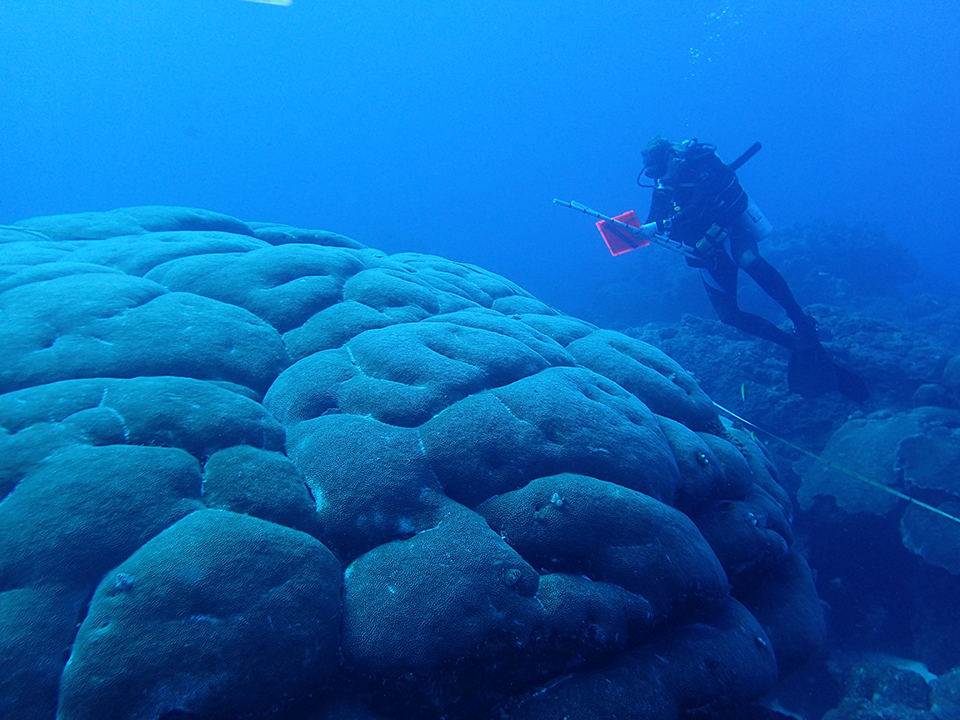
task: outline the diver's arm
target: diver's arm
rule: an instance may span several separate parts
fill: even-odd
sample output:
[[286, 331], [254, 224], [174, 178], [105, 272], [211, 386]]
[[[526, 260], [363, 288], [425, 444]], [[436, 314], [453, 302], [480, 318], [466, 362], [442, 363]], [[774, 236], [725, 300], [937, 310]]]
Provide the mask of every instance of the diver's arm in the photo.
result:
[[631, 233], [636, 237], [643, 239], [648, 239], [656, 234], [664, 232], [669, 226], [668, 216], [672, 208], [669, 198], [669, 193], [665, 188], [658, 186], [654, 191], [646, 222], [640, 226], [631, 228]]
[[672, 213], [672, 204], [670, 201], [670, 192], [662, 186], [658, 186], [654, 191], [651, 199], [651, 203], [647, 218], [646, 223], [656, 222], [664, 219]]

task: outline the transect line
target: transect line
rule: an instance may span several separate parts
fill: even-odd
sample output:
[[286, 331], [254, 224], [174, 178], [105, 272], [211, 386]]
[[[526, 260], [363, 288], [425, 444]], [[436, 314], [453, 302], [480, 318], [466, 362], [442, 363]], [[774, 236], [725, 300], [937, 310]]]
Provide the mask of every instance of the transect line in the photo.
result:
[[838, 471], [894, 496], [950, 520], [960, 524], [960, 518], [906, 494], [829, 460], [789, 441], [747, 420], [717, 403], [713, 402], [714, 406], [722, 412], [752, 428], [765, 434], [795, 450], [816, 460]]

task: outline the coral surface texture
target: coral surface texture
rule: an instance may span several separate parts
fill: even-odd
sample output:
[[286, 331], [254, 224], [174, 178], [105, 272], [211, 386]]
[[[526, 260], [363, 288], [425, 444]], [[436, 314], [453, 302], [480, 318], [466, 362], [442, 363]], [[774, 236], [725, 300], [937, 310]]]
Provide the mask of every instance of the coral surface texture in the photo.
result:
[[807, 659], [824, 641], [821, 609], [806, 561], [792, 546], [791, 505], [764, 450], [745, 432], [719, 419], [715, 406], [685, 369], [649, 344], [560, 313], [500, 276], [473, 266], [421, 254], [387, 255], [334, 233], [244, 221], [200, 209], [144, 207], [28, 220], [0, 231], [0, 714], [6, 720], [141, 720], [258, 718], [535, 719], [637, 718], [664, 720], [750, 702]]

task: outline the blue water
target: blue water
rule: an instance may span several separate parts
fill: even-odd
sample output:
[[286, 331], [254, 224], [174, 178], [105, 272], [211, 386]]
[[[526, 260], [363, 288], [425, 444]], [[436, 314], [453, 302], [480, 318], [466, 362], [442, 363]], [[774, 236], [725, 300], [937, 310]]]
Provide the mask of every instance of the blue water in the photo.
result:
[[204, 207], [244, 218], [333, 230], [388, 251], [423, 251], [482, 265], [509, 277], [560, 309], [577, 309], [615, 267], [588, 218], [550, 204], [553, 197], [579, 200], [606, 212], [645, 211], [649, 192], [636, 187], [640, 148], [652, 134], [713, 142], [728, 162], [757, 139], [765, 149], [740, 172], [744, 186], [778, 227], [816, 219], [877, 223], [920, 257], [929, 273], [958, 267], [954, 218], [960, 199], [955, 119], [960, 111], [960, 5], [942, 0], [739, 3], [698, 0], [659, 3], [613, 0], [414, 2], [295, 0], [287, 7], [234, 0], [169, 0], [153, 3], [8, 0], [0, 12], [0, 223], [39, 215], [150, 204]]
[[[240, 218], [331, 230], [388, 252], [427, 252], [489, 268], [562, 310], [663, 343], [716, 400], [819, 452], [852, 411], [901, 414], [922, 401], [956, 408], [958, 383], [942, 372], [960, 337], [960, 245], [957, 241], [960, 91], [960, 4], [956, 0], [747, 2], [622, 0], [294, 1], [288, 6], [236, 0], [3, 0], [0, 14], [0, 225], [35, 216], [145, 205], [202, 207]], [[589, 218], [550, 203], [554, 197], [579, 201], [613, 215], [631, 209], [645, 215], [650, 190], [636, 187], [641, 148], [654, 134], [713, 142], [728, 163], [758, 139], [764, 149], [739, 172], [745, 188], [778, 229], [818, 222], [881, 229], [893, 243], [880, 242], [869, 232], [846, 234], [822, 224], [844, 246], [812, 242], [760, 246], [786, 274], [800, 301], [842, 305], [815, 313], [875, 394], [862, 408], [837, 397], [821, 405], [785, 393], [786, 351], [753, 345], [716, 324], [695, 320], [661, 333], [644, 322], [674, 320], [686, 309], [714, 317], [694, 271], [656, 246], [611, 258]], [[902, 548], [898, 519], [835, 519], [807, 511], [798, 514], [798, 547], [807, 547], [831, 623], [831, 643], [923, 658], [939, 673], [957, 666], [957, 580]], [[796, 694], [814, 697], [821, 712], [840, 700], [835, 677], [813, 685], [804, 677]], [[884, 287], [913, 272], [903, 248], [921, 261], [918, 278], [887, 294]], [[901, 312], [892, 326], [874, 322], [871, 312], [893, 305]], [[802, 471], [783, 461], [783, 485], [795, 494]], [[798, 247], [831, 255], [831, 264], [796, 257]], [[769, 301], [764, 313], [781, 322], [780, 308]], [[957, 427], [934, 428], [956, 443]], [[943, 455], [956, 459], [955, 443]]]

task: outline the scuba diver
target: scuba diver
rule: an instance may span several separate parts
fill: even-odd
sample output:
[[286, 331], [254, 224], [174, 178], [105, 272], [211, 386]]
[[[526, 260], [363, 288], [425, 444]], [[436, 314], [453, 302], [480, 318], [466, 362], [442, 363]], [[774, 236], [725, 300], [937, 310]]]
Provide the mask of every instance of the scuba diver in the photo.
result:
[[[760, 148], [759, 142], [729, 166], [716, 155], [716, 146], [691, 139], [677, 144], [657, 135], [642, 149], [643, 175], [653, 180], [653, 194], [647, 222], [631, 230], [636, 237], [646, 239], [661, 234], [690, 248], [687, 263], [699, 268], [707, 294], [721, 321], [750, 334], [777, 343], [791, 351], [788, 378], [791, 391], [808, 396], [818, 396], [836, 389], [857, 402], [864, 402], [870, 394], [863, 380], [831, 359], [819, 342], [817, 323], [801, 309], [781, 274], [759, 254], [757, 243], [772, 232], [772, 226], [741, 186], [735, 171]], [[740, 309], [737, 298], [738, 273], [742, 268], [767, 295], [783, 308], [794, 327], [792, 335], [768, 320]]]

